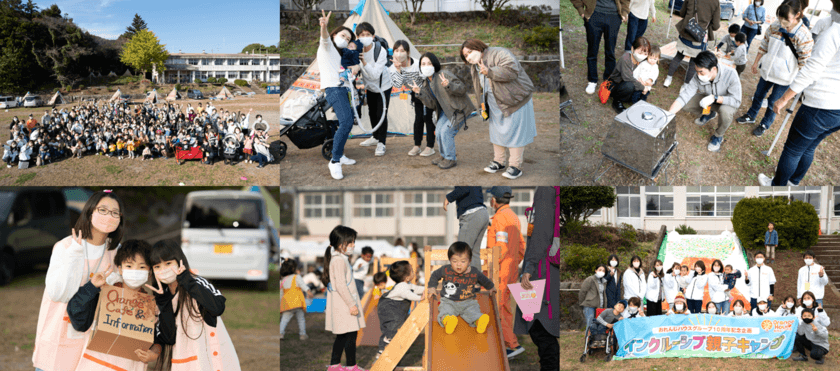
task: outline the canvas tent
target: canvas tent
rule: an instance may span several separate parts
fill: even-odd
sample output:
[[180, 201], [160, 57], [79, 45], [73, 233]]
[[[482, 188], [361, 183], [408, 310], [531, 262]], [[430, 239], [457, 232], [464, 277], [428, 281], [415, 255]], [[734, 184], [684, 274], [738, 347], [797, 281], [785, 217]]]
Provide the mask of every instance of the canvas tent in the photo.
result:
[[233, 94], [228, 90], [226, 86], [223, 86], [221, 91], [217, 94], [215, 98], [218, 99], [231, 99], [233, 98]]
[[182, 98], [181, 94], [177, 91], [177, 89], [173, 87], [172, 91], [170, 92], [166, 98], [167, 101], [172, 101], [180, 99], [182, 99]]
[[117, 76], [112, 70], [108, 75], [108, 77], [117, 77]]
[[154, 104], [158, 103], [159, 98], [158, 94], [155, 88], [153, 91], [148, 93], [144, 101], [144, 103], [150, 103]]
[[62, 94], [58, 91], [56, 91], [56, 92], [49, 101], [47, 105], [66, 104], [66, 102], [64, 99]]
[[[376, 31], [376, 35], [385, 39], [391, 48], [397, 40], [404, 40], [408, 42], [411, 50], [410, 57], [417, 60], [421, 55], [406, 36], [388, 16], [387, 12], [378, 0], [361, 0], [351, 13], [343, 25], [355, 31], [356, 25], [363, 22], [369, 22]], [[280, 98], [280, 116], [283, 121], [295, 122], [307, 110], [295, 109], [293, 113], [291, 108], [308, 96], [319, 96], [324, 93], [320, 90], [320, 72], [315, 59], [307, 69]], [[393, 87], [391, 94], [390, 104], [388, 110], [389, 132], [407, 135], [413, 133], [413, 121], [414, 111], [409, 100], [401, 100], [399, 96], [403, 93], [410, 93], [410, 87]], [[369, 130], [379, 122], [379, 118], [374, 118], [372, 126], [366, 104], [362, 109], [361, 124], [365, 129]], [[355, 125], [351, 134], [358, 135], [365, 133]], [[330, 110], [328, 114], [328, 119], [334, 119], [334, 113]], [[319, 37], [314, 32], [311, 37]]]
[[112, 96], [109, 100], [108, 102], [110, 103], [111, 102], [117, 101], [119, 100], [121, 95], [121, 91], [118, 89]]
[[132, 76], [132, 75], [129, 69], [128, 68], [122, 76]]

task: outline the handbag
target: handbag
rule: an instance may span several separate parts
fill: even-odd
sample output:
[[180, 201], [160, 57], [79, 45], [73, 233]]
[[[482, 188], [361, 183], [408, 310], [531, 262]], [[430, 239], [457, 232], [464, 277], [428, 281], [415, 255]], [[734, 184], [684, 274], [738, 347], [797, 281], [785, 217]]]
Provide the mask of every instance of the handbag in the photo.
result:
[[608, 100], [613, 86], [613, 82], [609, 80], [604, 80], [600, 85], [598, 91], [598, 96], [602, 104], [606, 104]]
[[[763, 22], [759, 22], [756, 35], [762, 35], [762, 29], [761, 24], [762, 26]], [[756, 18], [756, 22], [758, 22], [757, 18], [757, 14], [755, 10], [755, 5], [753, 2], [753, 6], [752, 11], [753, 9], [754, 17]]]
[[280, 313], [294, 309], [302, 308], [305, 313], [306, 307], [305, 298], [303, 293], [301, 289], [297, 286], [296, 281], [296, 277], [293, 277], [290, 289], [285, 291], [280, 303]]
[[698, 42], [705, 42], [706, 31], [701, 27], [699, 25], [697, 21], [697, 9], [696, 0], [695, 0], [694, 5], [695, 15], [689, 20], [685, 26], [684, 30]]

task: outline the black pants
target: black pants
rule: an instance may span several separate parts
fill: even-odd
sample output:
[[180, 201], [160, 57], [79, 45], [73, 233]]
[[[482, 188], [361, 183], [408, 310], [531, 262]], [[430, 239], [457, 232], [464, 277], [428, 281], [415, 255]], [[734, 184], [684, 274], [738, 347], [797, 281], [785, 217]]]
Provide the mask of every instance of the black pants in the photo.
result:
[[346, 361], [345, 365], [349, 367], [356, 365], [356, 345], [357, 331], [336, 335], [332, 351], [330, 365], [339, 364], [341, 359], [342, 351], [344, 351], [346, 355]]
[[699, 300], [687, 299], [687, 308], [690, 312], [694, 314], [697, 313], [701, 313], [702, 307], [702, 300]]
[[[391, 93], [391, 87], [382, 93], [385, 95], [384, 106], [380, 92], [372, 92], [368, 90], [366, 92], [366, 97], [369, 111], [369, 119], [372, 127], [375, 127], [379, 122], [382, 116], [383, 110], [386, 110], [389, 105]], [[387, 113], [381, 126], [373, 133], [373, 137], [383, 144], [385, 144], [388, 130], [388, 124]]]
[[414, 130], [414, 144], [419, 147], [422, 143], [423, 133], [425, 127], [427, 147], [434, 148], [435, 140], [435, 136], [434, 132], [435, 128], [435, 124], [432, 116], [434, 111], [432, 109], [426, 108], [422, 102], [417, 98], [412, 91], [411, 96], [412, 103], [414, 106], [415, 113]]
[[610, 95], [613, 99], [623, 103], [628, 102], [634, 104], [640, 100], [646, 100], [649, 92], [643, 94], [641, 90], [635, 90], [635, 86], [633, 82], [627, 81], [623, 81], [612, 88]]
[[803, 335], [797, 334], [795, 338], [794, 351], [799, 353], [803, 356], [805, 356], [805, 349], [810, 350], [810, 357], [815, 360], [819, 360], [823, 358], [828, 352], [825, 348], [815, 345]]
[[661, 307], [662, 302], [660, 300], [659, 302], [647, 301], [647, 306], [646, 315], [648, 316], [661, 315], [662, 313], [662, 305]]
[[559, 365], [560, 351], [558, 339], [547, 331], [537, 319], [532, 325], [529, 331], [532, 341], [538, 346], [538, 353], [540, 360], [540, 371], [555, 371], [559, 370]]
[[[677, 52], [677, 53], [670, 63], [667, 75], [672, 77], [676, 72], [679, 67], [685, 56], [682, 52]], [[694, 58], [691, 58], [688, 67], [686, 71], [684, 82], [687, 83], [691, 80], [696, 72]]]

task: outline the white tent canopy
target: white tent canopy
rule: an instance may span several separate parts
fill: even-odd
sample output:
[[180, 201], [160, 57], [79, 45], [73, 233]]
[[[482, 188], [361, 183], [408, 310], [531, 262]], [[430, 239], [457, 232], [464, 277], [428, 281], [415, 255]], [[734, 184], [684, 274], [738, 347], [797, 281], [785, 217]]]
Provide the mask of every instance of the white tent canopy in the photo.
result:
[[120, 98], [121, 92], [119, 88], [112, 96], [109, 100], [109, 102], [111, 102], [118, 101]]
[[49, 101], [47, 105], [62, 104], [66, 104], [66, 102], [64, 99], [62, 94], [58, 91], [56, 91], [56, 92]]
[[172, 91], [170, 92], [166, 98], [167, 101], [172, 101], [180, 99], [182, 99], [182, 98], [181, 94], [177, 91], [177, 89], [173, 87]]
[[[377, 36], [386, 40], [392, 49], [396, 40], [404, 40], [408, 42], [410, 47], [410, 57], [418, 60], [421, 54], [412, 43], [390, 18], [378, 0], [372, 1], [361, 0], [343, 25], [354, 31], [358, 23], [369, 22], [374, 28]], [[324, 93], [320, 88], [320, 72], [315, 59], [303, 75], [297, 79], [287, 91], [280, 98], [280, 117], [285, 120], [295, 121], [301, 117], [306, 110], [295, 109], [293, 113], [290, 107], [309, 96], [319, 96]], [[407, 135], [413, 133], [413, 121], [414, 113], [410, 100], [401, 100], [399, 97], [401, 93], [410, 93], [410, 87], [393, 87], [391, 94], [390, 104], [388, 110], [389, 132]], [[362, 120], [361, 126], [369, 130], [379, 122], [378, 116], [371, 122], [367, 107], [363, 105]], [[354, 127], [352, 134], [364, 134], [361, 129]], [[334, 115], [331, 110], [328, 114], [330, 119], [334, 119]], [[288, 102], [287, 110], [284, 115], [284, 106]], [[313, 32], [312, 37], [317, 38], [318, 34]]]
[[216, 96], [217, 99], [226, 99], [233, 98], [233, 94], [228, 90], [226, 86], [223, 86], [222, 89]]
[[144, 102], [144, 103], [149, 102], [153, 104], [154, 104], [158, 103], [159, 99], [158, 93], [157, 92], [155, 88], [152, 92], [149, 92]]

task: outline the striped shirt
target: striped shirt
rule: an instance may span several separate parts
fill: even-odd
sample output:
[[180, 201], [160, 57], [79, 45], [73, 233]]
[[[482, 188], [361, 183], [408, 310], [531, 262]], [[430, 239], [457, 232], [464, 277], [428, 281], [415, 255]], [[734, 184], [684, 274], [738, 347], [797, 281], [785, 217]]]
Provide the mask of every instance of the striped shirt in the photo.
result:
[[[798, 62], [799, 68], [804, 67], [806, 61], [810, 56], [814, 45], [811, 33], [808, 28], [803, 25], [801, 21], [796, 27], [794, 37], [792, 38], [798, 57]], [[771, 36], [777, 39], [784, 40], [784, 39], [780, 30], [781, 28], [780, 22], [777, 20], [770, 25], [768, 29], [768, 36]], [[759, 53], [764, 54], [768, 53], [768, 38], [766, 35], [760, 46]]]
[[398, 72], [393, 64], [389, 69], [392, 81], [392, 87], [396, 90], [404, 86], [410, 89], [412, 81], [419, 86], [422, 86], [423, 79], [419, 71], [419, 60], [412, 58], [412, 62], [409, 67], [403, 68]]

